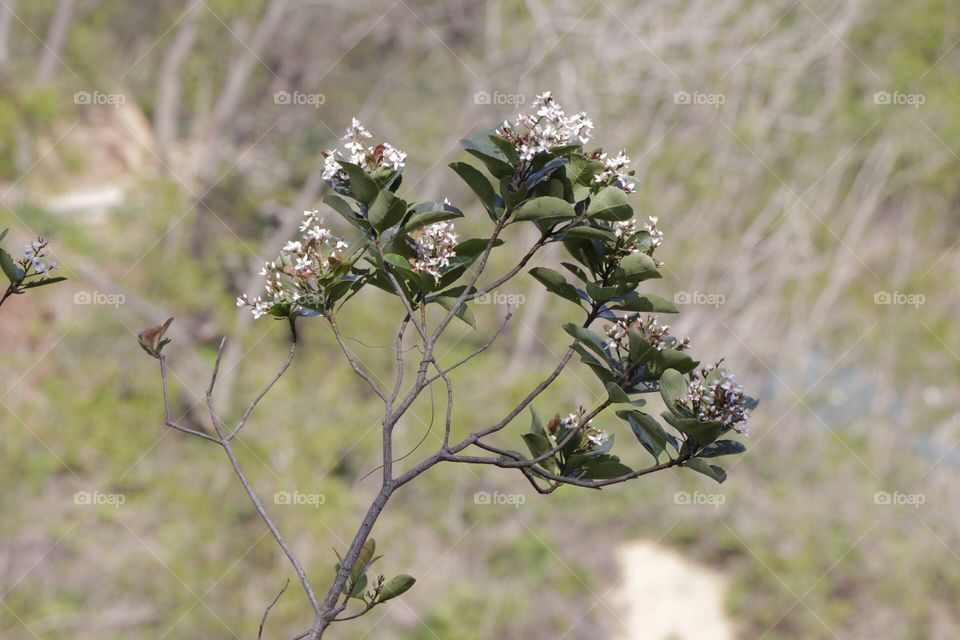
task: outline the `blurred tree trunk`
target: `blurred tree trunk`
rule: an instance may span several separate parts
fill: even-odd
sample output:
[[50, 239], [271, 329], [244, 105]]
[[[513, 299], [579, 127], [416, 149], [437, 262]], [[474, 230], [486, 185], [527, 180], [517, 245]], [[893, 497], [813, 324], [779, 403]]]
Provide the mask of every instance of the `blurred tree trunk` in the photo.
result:
[[185, 19], [173, 42], [166, 52], [158, 80], [159, 90], [154, 122], [155, 135], [159, 155], [166, 163], [170, 147], [176, 139], [181, 95], [180, 69], [192, 50], [196, 41], [197, 31], [197, 14], [196, 5], [192, 0], [188, 0]]
[[69, 29], [74, 17], [75, 0], [59, 0], [44, 43], [44, 48], [38, 71], [38, 78], [41, 83], [47, 83], [53, 79], [60, 64], [62, 51]]
[[17, 0], [8, 0], [5, 4], [0, 7], [0, 66], [4, 65], [8, 62], [9, 56], [9, 43], [10, 29], [15, 9], [16, 11]]

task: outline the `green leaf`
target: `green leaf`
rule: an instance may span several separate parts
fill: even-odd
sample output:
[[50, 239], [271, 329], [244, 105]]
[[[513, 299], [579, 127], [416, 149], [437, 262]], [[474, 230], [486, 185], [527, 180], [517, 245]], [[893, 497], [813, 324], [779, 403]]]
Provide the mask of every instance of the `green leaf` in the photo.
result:
[[[532, 459], [538, 458], [553, 449], [553, 445], [546, 435], [530, 432], [531, 433], [521, 434], [531, 454]], [[554, 473], [557, 471], [558, 467], [554, 457], [549, 457], [538, 464], [547, 470]]]
[[4, 249], [0, 248], [0, 267], [10, 282], [14, 284], [21, 282], [24, 276], [24, 270], [18, 266]]
[[691, 458], [681, 465], [703, 474], [713, 479], [719, 483], [723, 483], [727, 477], [725, 471], [719, 466], [709, 464], [705, 461], [699, 458]]
[[373, 179], [358, 165], [342, 160], [338, 162], [347, 174], [350, 182], [350, 189], [354, 197], [363, 204], [369, 206], [377, 196], [380, 191]]
[[67, 277], [51, 277], [40, 280], [36, 280], [32, 281], [25, 285], [21, 285], [20, 289], [24, 290], [43, 286], [67, 280]]
[[373, 560], [376, 548], [376, 541], [372, 538], [368, 538], [362, 545], [358, 558], [351, 571], [351, 577], [355, 580], [357, 580], [366, 573], [368, 567]]
[[546, 287], [548, 291], [565, 299], [580, 305], [580, 297], [575, 287], [566, 281], [561, 273], [545, 267], [536, 267], [529, 271], [530, 275]]
[[642, 363], [647, 364], [659, 357], [659, 351], [652, 345], [635, 329], [630, 329], [628, 333], [629, 347], [629, 356], [631, 363]]
[[508, 157], [494, 141], [495, 130], [487, 130], [481, 132], [472, 139], [462, 139], [461, 144], [466, 151], [483, 162], [492, 175], [498, 178], [513, 176], [514, 168]]
[[406, 211], [407, 206], [405, 202], [389, 191], [379, 191], [370, 206], [368, 212], [368, 219], [372, 226], [378, 231], [382, 231], [391, 227], [400, 222]]
[[631, 403], [631, 400], [625, 391], [618, 385], [611, 382], [606, 385], [606, 389], [610, 400], [614, 403]]
[[584, 200], [590, 195], [592, 189], [594, 176], [603, 169], [603, 163], [598, 160], [589, 159], [582, 154], [576, 153], [570, 155], [568, 164], [565, 169], [566, 175], [572, 186], [574, 198], [577, 202]]
[[[480, 255], [486, 248], [490, 239], [480, 238], [474, 238], [462, 242], [457, 245], [454, 250], [458, 257], [474, 257]], [[501, 239], [496, 239], [492, 246], [496, 247], [502, 245], [504, 241]]]
[[353, 584], [349, 597], [352, 598], [363, 599], [363, 593], [368, 583], [368, 579], [366, 575], [361, 575]]
[[[475, 317], [465, 301], [458, 309], [455, 316], [467, 324], [476, 331], [477, 327]], [[460, 296], [439, 296], [433, 300], [449, 311], [453, 308]]]
[[471, 189], [477, 196], [492, 218], [497, 219], [496, 202], [496, 193], [493, 186], [483, 173], [471, 165], [461, 162], [454, 162], [449, 165]]
[[412, 215], [403, 226], [404, 232], [409, 233], [417, 229], [434, 223], [463, 217], [462, 213], [454, 211], [431, 210]]
[[351, 206], [342, 198], [336, 195], [331, 194], [323, 198], [323, 202], [329, 206], [352, 225], [362, 230], [367, 230], [367, 222], [353, 210]]
[[638, 440], [655, 458], [659, 460], [659, 455], [664, 451], [667, 439], [666, 432], [652, 416], [640, 411], [628, 410], [626, 411], [617, 411], [617, 415], [627, 421]]
[[623, 221], [631, 219], [633, 215], [632, 209], [628, 203], [627, 197], [624, 191], [617, 187], [609, 186], [601, 190], [597, 195], [592, 198], [587, 210], [587, 218], [611, 221]]
[[601, 287], [591, 282], [587, 282], [585, 288], [587, 293], [591, 299], [597, 302], [605, 302], [622, 293], [622, 288], [617, 286], [609, 287]]
[[704, 447], [702, 451], [697, 454], [698, 457], [705, 458], [717, 457], [729, 455], [734, 455], [744, 453], [746, 449], [745, 445], [739, 441], [729, 440], [717, 440]]
[[544, 428], [541, 420], [537, 412], [533, 406], [530, 407], [531, 415], [531, 427], [530, 432], [537, 434], [542, 435], [546, 438], [546, 432]]
[[2, 241], [6, 236], [9, 230], [10, 229], [6, 228], [1, 231], [0, 232], [0, 241]]
[[581, 342], [585, 346], [599, 355], [604, 362], [607, 358], [607, 354], [603, 346], [604, 342], [600, 335], [594, 332], [573, 323], [567, 323], [562, 326], [566, 332]]
[[619, 462], [613, 461], [604, 461], [587, 468], [582, 478], [587, 479], [605, 480], [622, 476], [631, 473], [633, 470], [629, 467]]
[[695, 369], [699, 363], [683, 352], [668, 348], [664, 348], [658, 352], [658, 365], [661, 370], [674, 369], [683, 374], [687, 374]]
[[689, 389], [686, 381], [682, 374], [673, 369], [667, 369], [662, 374], [660, 380], [660, 392], [665, 404], [672, 414], [679, 415], [678, 411], [677, 400], [689, 394]]
[[723, 427], [721, 423], [716, 421], [700, 421], [694, 418], [685, 418], [669, 412], [664, 412], [660, 415], [669, 423], [683, 433], [689, 436], [699, 445], [704, 446], [713, 442], [723, 431]]
[[591, 240], [597, 240], [603, 242], [614, 242], [616, 238], [613, 232], [609, 230], [586, 226], [578, 226], [564, 232], [564, 237], [577, 238], [581, 238]]
[[379, 595], [377, 602], [382, 603], [403, 594], [411, 588], [415, 584], [416, 580], [412, 577], [406, 574], [402, 574], [392, 578], [385, 583]]
[[627, 283], [638, 283], [651, 278], [661, 278], [662, 276], [657, 269], [656, 265], [651, 257], [643, 253], [631, 253], [622, 259], [614, 273], [614, 280]]
[[679, 313], [674, 304], [662, 297], [650, 294], [636, 295], [629, 295], [619, 300], [614, 301], [611, 305], [611, 309], [633, 312], [672, 313]]
[[573, 219], [576, 215], [573, 205], [560, 198], [549, 196], [542, 196], [527, 201], [519, 207], [513, 217], [513, 221], [549, 220]]

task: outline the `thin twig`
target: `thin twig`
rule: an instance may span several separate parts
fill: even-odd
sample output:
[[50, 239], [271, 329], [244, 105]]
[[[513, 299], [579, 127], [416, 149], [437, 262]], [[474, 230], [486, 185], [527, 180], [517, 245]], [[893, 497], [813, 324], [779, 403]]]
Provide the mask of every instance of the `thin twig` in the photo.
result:
[[284, 374], [290, 366], [293, 360], [297, 343], [297, 333], [295, 324], [295, 320], [290, 318], [291, 342], [287, 357], [279, 371], [268, 384], [256, 397], [247, 408], [239, 421], [227, 438], [228, 441], [233, 440], [245, 425], [251, 413], [260, 401], [272, 388], [276, 383]]
[[270, 604], [266, 607], [259, 626], [258, 640], [262, 638], [264, 628], [266, 620], [272, 608], [276, 605], [280, 598], [286, 591], [289, 585], [289, 579], [287, 579], [283, 587]]

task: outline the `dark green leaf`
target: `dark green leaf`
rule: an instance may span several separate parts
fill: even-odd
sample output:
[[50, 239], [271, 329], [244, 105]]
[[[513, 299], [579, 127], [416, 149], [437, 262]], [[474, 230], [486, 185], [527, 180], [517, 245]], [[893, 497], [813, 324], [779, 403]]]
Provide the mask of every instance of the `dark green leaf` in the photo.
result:
[[720, 435], [723, 430], [722, 424], [715, 421], [700, 421], [694, 418], [685, 418], [669, 412], [664, 412], [660, 415], [669, 423], [683, 433], [694, 439], [699, 445], [704, 446], [710, 444]]
[[633, 470], [629, 467], [619, 462], [611, 461], [605, 461], [591, 466], [587, 468], [582, 478], [587, 479], [605, 480], [622, 476], [633, 472]]
[[497, 217], [496, 212], [496, 193], [490, 181], [477, 169], [471, 165], [461, 162], [454, 162], [449, 165], [464, 181], [477, 196], [490, 215], [495, 219]]
[[587, 216], [592, 219], [612, 221], [622, 221], [631, 219], [633, 215], [632, 209], [629, 205], [624, 191], [617, 187], [609, 186], [601, 190], [597, 195], [593, 196], [587, 210]]
[[350, 594], [350, 598], [364, 599], [362, 597], [365, 588], [368, 583], [368, 579], [366, 575], [361, 575], [353, 584]]
[[[531, 454], [532, 459], [538, 458], [554, 448], [547, 436], [531, 432], [522, 435], [523, 438]], [[556, 461], [552, 456], [539, 463], [542, 467], [551, 472], [556, 472], [558, 467]]]
[[603, 346], [604, 342], [600, 335], [573, 323], [567, 323], [562, 326], [566, 332], [578, 340], [585, 346], [599, 355], [604, 362], [607, 358], [607, 354]]
[[406, 211], [406, 203], [389, 191], [379, 191], [370, 206], [368, 212], [368, 219], [372, 226], [378, 231], [382, 231], [391, 227], [400, 222]]
[[14, 284], [18, 283], [24, 278], [24, 270], [18, 266], [4, 249], [0, 248], [0, 267], [10, 282]]
[[631, 253], [622, 259], [614, 273], [614, 277], [616, 281], [628, 283], [638, 283], [651, 278], [658, 278], [662, 277], [656, 267], [655, 263], [651, 257], [643, 253]]
[[610, 400], [614, 403], [630, 403], [631, 401], [626, 392], [618, 385], [611, 382], [606, 385], [606, 389]]
[[667, 313], [679, 313], [674, 304], [659, 296], [648, 294], [641, 295], [637, 294], [631, 294], [610, 304], [612, 309], [634, 312]]
[[[455, 247], [454, 250], [458, 257], [474, 257], [480, 255], [486, 248], [490, 239], [480, 238], [474, 238], [462, 242]], [[495, 247], [502, 245], [504, 241], [501, 239], [496, 239], [493, 245]]]
[[[477, 328], [475, 316], [465, 301], [458, 309], [455, 316], [467, 324], [475, 330]], [[441, 296], [433, 300], [449, 311], [453, 308], [459, 297]]]
[[327, 204], [352, 225], [362, 230], [366, 230], [367, 226], [366, 221], [355, 212], [345, 200], [338, 196], [330, 194], [323, 198], [323, 202]]
[[580, 297], [575, 287], [566, 281], [562, 274], [546, 267], [537, 267], [530, 270], [529, 274], [546, 287], [548, 291], [563, 298], [580, 305]]
[[667, 436], [664, 430], [652, 416], [640, 411], [628, 410], [630, 411], [618, 411], [617, 415], [628, 422], [633, 432], [642, 445], [657, 459], [665, 448]]
[[379, 189], [373, 179], [358, 165], [345, 161], [337, 161], [347, 174], [349, 178], [351, 191], [354, 197], [360, 202], [365, 205], [370, 205], [379, 193]]
[[616, 238], [612, 231], [595, 227], [579, 226], [564, 232], [564, 237], [577, 238], [581, 238], [591, 240], [597, 240], [603, 242], [613, 242]]
[[548, 196], [530, 199], [519, 207], [513, 217], [513, 221], [548, 220], [573, 219], [576, 215], [573, 205], [560, 198]]
[[43, 286], [63, 281], [67, 279], [66, 277], [50, 277], [40, 280], [34, 280], [25, 285], [21, 285], [20, 289], [24, 290]]
[[723, 483], [726, 478], [726, 472], [719, 466], [709, 464], [699, 458], [691, 458], [684, 463], [683, 466], [703, 474], [713, 479], [719, 483]]
[[463, 217], [462, 212], [453, 211], [431, 210], [412, 215], [403, 225], [403, 230], [408, 233], [425, 226], [439, 222]]
[[698, 453], [698, 457], [706, 458], [740, 454], [745, 452], [746, 448], [744, 444], [738, 441], [730, 440], [718, 440], [704, 447], [702, 451]]
[[689, 389], [687, 383], [682, 374], [673, 369], [667, 369], [662, 374], [660, 380], [660, 391], [664, 402], [667, 407], [673, 414], [680, 415], [678, 412], [677, 400], [682, 397], [686, 397], [689, 393]]

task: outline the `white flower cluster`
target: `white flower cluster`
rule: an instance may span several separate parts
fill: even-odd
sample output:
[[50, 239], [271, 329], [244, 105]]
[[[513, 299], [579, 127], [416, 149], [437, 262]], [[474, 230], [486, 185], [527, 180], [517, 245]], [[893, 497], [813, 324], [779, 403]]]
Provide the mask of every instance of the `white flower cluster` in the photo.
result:
[[615, 349], [622, 353], [627, 353], [629, 349], [629, 332], [632, 328], [639, 332], [643, 339], [658, 350], [670, 348], [680, 351], [688, 349], [690, 345], [689, 337], [678, 341], [670, 333], [670, 324], [659, 324], [657, 316], [648, 315], [645, 322], [638, 313], [629, 315], [619, 320], [603, 329], [609, 339], [605, 344], [608, 349]]
[[590, 421], [584, 422], [585, 412], [581, 406], [577, 412], [568, 414], [564, 419], [556, 416], [547, 424], [547, 435], [554, 447], [565, 439], [570, 430], [578, 430], [585, 438], [579, 450], [585, 452], [592, 451], [606, 444], [610, 437], [608, 433], [601, 429], [594, 427]]
[[519, 114], [513, 126], [506, 120], [496, 133], [513, 143], [516, 147], [521, 158], [526, 161], [532, 160], [537, 153], [546, 152], [554, 148], [577, 143], [587, 144], [591, 138], [594, 124], [584, 111], [568, 116], [548, 90], [535, 98], [530, 112]]
[[[648, 216], [648, 222], [643, 225], [642, 230], [649, 234], [649, 241], [637, 242], [633, 237], [637, 232], [637, 223], [634, 219], [623, 221], [615, 221], [611, 224], [611, 228], [617, 240], [623, 240], [624, 244], [618, 248], [624, 253], [636, 253], [643, 252], [652, 257], [656, 248], [662, 245], [663, 239], [663, 233], [658, 227], [658, 218], [654, 216]], [[656, 266], [660, 267], [663, 263], [655, 259]]]
[[727, 428], [731, 428], [744, 435], [749, 434], [745, 423], [749, 417], [748, 401], [741, 386], [735, 380], [734, 375], [719, 367], [719, 363], [701, 368], [689, 383], [689, 396], [677, 398], [677, 405], [691, 411], [700, 421], [718, 421]]
[[25, 246], [25, 264], [29, 263], [37, 274], [45, 274], [49, 272], [60, 268], [59, 264], [48, 258], [48, 241], [42, 238], [38, 238], [37, 240]]
[[634, 183], [629, 180], [631, 160], [622, 149], [616, 156], [610, 157], [605, 153], [600, 154], [597, 159], [603, 162], [604, 167], [602, 171], [595, 175], [593, 180], [595, 184], [606, 186], [609, 185], [615, 186], [628, 193], [634, 193], [636, 190]]
[[362, 140], [373, 137], [357, 118], [353, 118], [351, 125], [342, 138], [344, 148], [346, 155], [338, 149], [324, 151], [325, 160], [323, 178], [329, 181], [347, 183], [349, 179], [337, 160], [346, 160], [361, 167], [369, 173], [379, 168], [388, 168], [394, 170], [398, 170], [404, 167], [407, 154], [386, 142], [373, 147], [367, 146]]
[[450, 260], [456, 256], [455, 249], [458, 237], [453, 222], [440, 221], [423, 227], [415, 231], [411, 235], [414, 245], [415, 257], [410, 259], [412, 270], [418, 273], [426, 273], [433, 276], [436, 282], [440, 281], [442, 270], [449, 266]]
[[329, 230], [321, 226], [323, 221], [318, 215], [318, 210], [304, 211], [304, 219], [300, 227], [301, 235], [300, 239], [288, 242], [283, 248], [278, 260], [266, 262], [259, 273], [266, 278], [266, 296], [251, 298], [245, 293], [236, 299], [237, 307], [249, 307], [255, 320], [267, 314], [276, 304], [287, 304], [294, 306], [305, 304], [316, 306], [322, 298], [322, 289], [318, 280], [331, 276], [333, 271], [342, 264], [342, 252], [348, 248], [347, 242], [334, 236]]

